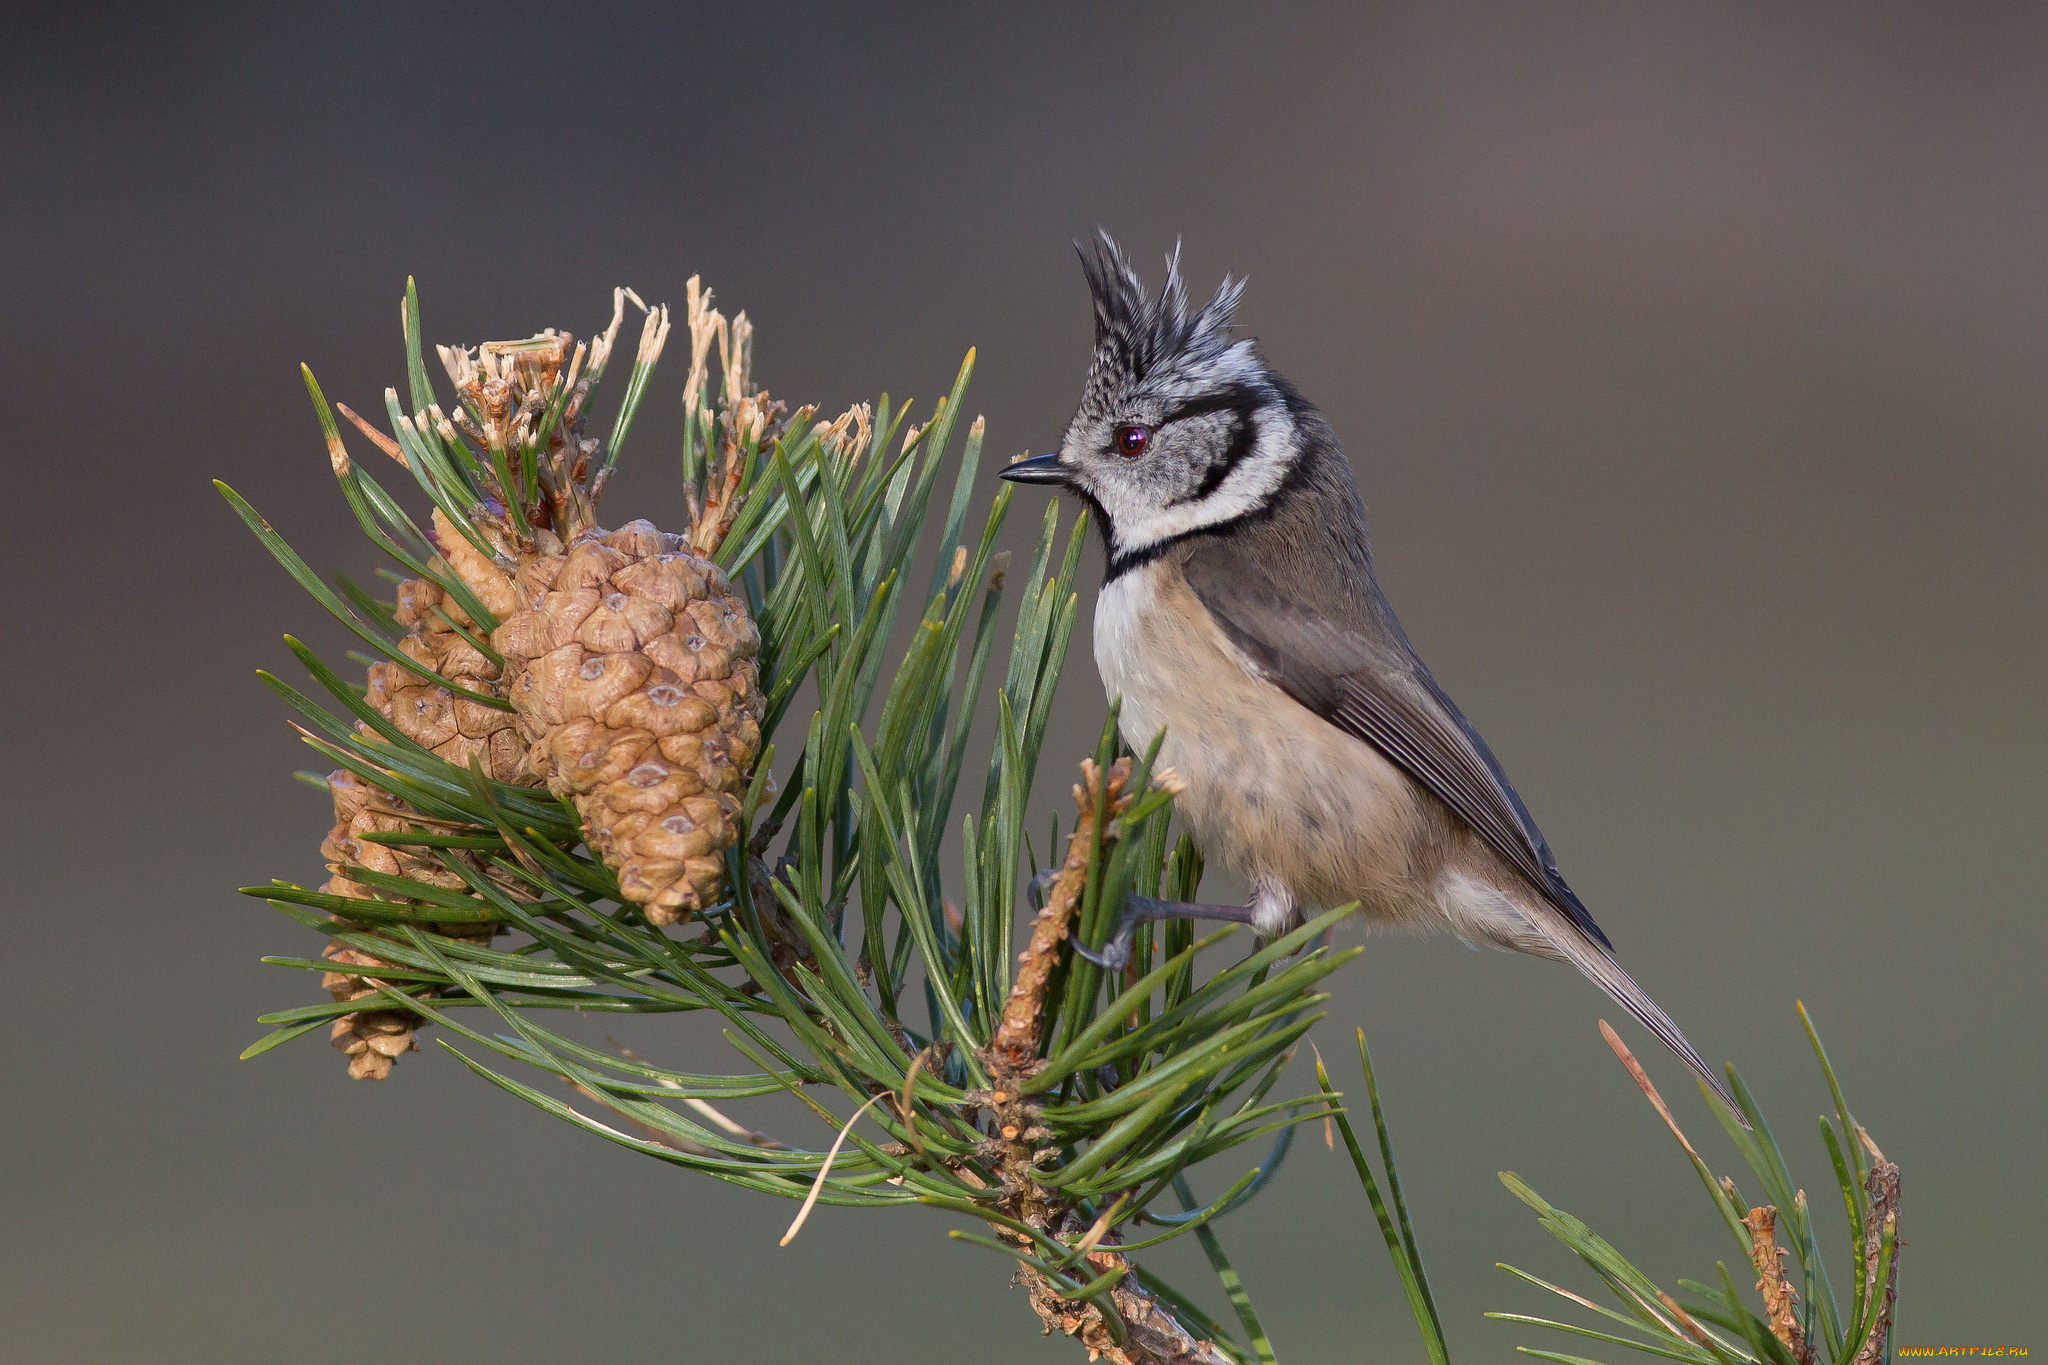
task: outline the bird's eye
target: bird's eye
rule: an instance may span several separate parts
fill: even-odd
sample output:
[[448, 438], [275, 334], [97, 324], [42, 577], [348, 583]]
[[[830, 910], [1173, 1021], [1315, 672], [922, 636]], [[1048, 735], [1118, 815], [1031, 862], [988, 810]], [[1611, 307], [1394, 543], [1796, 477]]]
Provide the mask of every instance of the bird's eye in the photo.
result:
[[1126, 457], [1135, 457], [1142, 454], [1146, 449], [1151, 433], [1147, 427], [1136, 425], [1125, 425], [1117, 428], [1115, 432], [1115, 443], [1118, 453]]

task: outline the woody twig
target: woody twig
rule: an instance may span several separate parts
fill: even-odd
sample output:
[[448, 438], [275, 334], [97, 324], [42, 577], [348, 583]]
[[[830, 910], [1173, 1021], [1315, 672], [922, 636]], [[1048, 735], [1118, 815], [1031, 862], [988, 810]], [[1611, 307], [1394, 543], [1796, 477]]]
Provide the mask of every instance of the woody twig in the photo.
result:
[[[1070, 1239], [1093, 1233], [1065, 1202], [1033, 1179], [1038, 1143], [1050, 1136], [1037, 1122], [1037, 1106], [1024, 1099], [1020, 1085], [1039, 1068], [1045, 993], [1058, 960], [1060, 944], [1073, 932], [1099, 827], [1107, 843], [1112, 822], [1130, 805], [1131, 760], [1123, 757], [1103, 773], [1092, 760], [1082, 762], [1083, 782], [1073, 789], [1079, 813], [1065, 859], [1046, 894], [1002, 1011], [997, 1033], [983, 1056], [992, 1081], [987, 1100], [995, 1115], [1006, 1212], [1040, 1231]], [[1026, 1267], [1017, 1275], [1048, 1334], [1056, 1330], [1080, 1340], [1091, 1358], [1115, 1365], [1224, 1365], [1225, 1358], [1209, 1342], [1192, 1336], [1163, 1305], [1126, 1274], [1109, 1293], [1122, 1327], [1122, 1342], [1095, 1305], [1063, 1297], [1046, 1277]], [[1099, 1234], [1098, 1244], [1083, 1259], [1090, 1279], [1129, 1266], [1109, 1235]]]

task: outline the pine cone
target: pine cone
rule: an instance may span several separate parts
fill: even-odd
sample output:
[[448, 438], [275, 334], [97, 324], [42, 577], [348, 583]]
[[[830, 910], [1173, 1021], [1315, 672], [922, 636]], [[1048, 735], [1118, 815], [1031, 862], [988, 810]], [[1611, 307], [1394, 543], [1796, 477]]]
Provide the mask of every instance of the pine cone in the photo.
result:
[[[728, 324], [694, 277], [688, 284], [692, 366], [686, 392], [720, 445], [701, 490], [692, 489], [691, 537], [666, 536], [642, 520], [609, 534], [595, 527], [595, 504], [615, 465], [583, 431], [584, 406], [613, 350], [631, 291], [615, 290], [611, 326], [583, 345], [552, 329], [527, 340], [439, 350], [462, 402], [451, 415], [430, 404], [418, 415], [447, 444], [515, 454], [463, 512], [438, 504], [431, 515], [438, 560], [498, 624], [482, 648], [482, 627], [430, 579], [401, 583], [394, 617], [408, 632], [397, 648], [442, 684], [389, 660], [372, 665], [364, 698], [393, 729], [442, 759], [508, 784], [548, 787], [578, 807], [586, 841], [617, 872], [622, 894], [657, 924], [672, 924], [717, 899], [747, 779], [761, 745], [757, 631], [743, 599], [709, 559], [737, 513], [744, 450], [773, 439], [785, 409], [750, 384], [751, 327], [743, 313]], [[330, 895], [392, 899], [352, 879], [364, 869], [452, 889], [465, 885], [436, 851], [385, 846], [364, 836], [434, 828], [425, 816], [373, 782], [338, 772], [330, 778], [336, 822], [323, 843]], [[413, 1042], [419, 1018], [406, 1009], [362, 1009], [337, 1018], [332, 1035], [357, 1077], [382, 1079]], [[341, 1002], [375, 995], [379, 970], [396, 970], [373, 951], [330, 941], [323, 984]], [[635, 361], [636, 373], [656, 362], [669, 331], [669, 311], [648, 308]], [[728, 401], [715, 415], [702, 395], [711, 341], [718, 342]], [[340, 411], [402, 465], [404, 449], [343, 407]], [[835, 450], [868, 430], [864, 416], [834, 426]], [[437, 933], [488, 942], [493, 928], [437, 926]], [[337, 474], [349, 467], [337, 437], [329, 440]], [[510, 713], [462, 694], [508, 699]], [[473, 873], [485, 871], [475, 854], [455, 852]]]
[[[331, 874], [321, 889], [328, 894], [368, 899], [391, 896], [351, 880], [347, 872], [357, 867], [450, 889], [461, 889], [464, 880], [422, 850], [390, 847], [362, 839], [363, 834], [409, 832], [421, 828], [421, 817], [409, 805], [349, 772], [340, 769], [328, 776], [337, 821], [320, 847]], [[333, 1045], [350, 1057], [349, 1074], [356, 1079], [384, 1079], [398, 1054], [418, 1048], [413, 1036], [420, 1020], [409, 1011], [382, 1009], [356, 1012], [337, 1018], [330, 1034]], [[321, 984], [339, 1002], [376, 994], [374, 969], [393, 965], [338, 940], [330, 940], [322, 956], [346, 969], [324, 973]], [[459, 940], [487, 944], [497, 931], [494, 926], [434, 925], [434, 932]]]
[[[388, 659], [370, 666], [366, 700], [407, 737], [457, 767], [467, 767], [475, 754], [488, 777], [516, 784], [524, 751], [513, 714], [469, 699], [444, 686], [433, 685]], [[407, 657], [464, 690], [495, 696], [501, 671], [456, 630], [457, 625], [479, 640], [484, 635], [463, 609], [429, 579], [411, 579], [398, 586], [396, 618], [409, 632], [398, 647]], [[460, 543], [480, 564], [469, 566], [456, 557], [456, 568], [489, 609], [511, 605], [511, 581], [485, 566], [466, 541]], [[443, 545], [461, 540], [451, 527], [442, 538]]]
[[[403, 734], [450, 763], [466, 767], [475, 755], [488, 777], [507, 782], [533, 783], [520, 774], [525, 750], [513, 715], [458, 695], [449, 687], [432, 685], [394, 662], [380, 661], [369, 668], [366, 699]], [[464, 880], [424, 851], [389, 847], [361, 839], [362, 834], [409, 832], [423, 828], [418, 812], [396, 797], [344, 770], [329, 775], [337, 820], [320, 847], [332, 875], [322, 889], [329, 894], [363, 898], [389, 897], [349, 878], [350, 868], [362, 868], [459, 891]], [[398, 647], [408, 657], [465, 690], [495, 695], [501, 671], [455, 628], [482, 635], [473, 620], [431, 580], [414, 578], [399, 585], [395, 616], [409, 631]], [[417, 1016], [404, 1010], [381, 1009], [353, 1012], [335, 1020], [330, 1041], [349, 1056], [349, 1074], [356, 1079], [385, 1079], [399, 1054], [416, 1048]], [[324, 973], [322, 984], [339, 1002], [376, 994], [373, 970]], [[344, 968], [374, 969], [391, 965], [372, 955], [330, 939], [322, 955]], [[498, 574], [495, 581], [466, 564], [487, 607], [510, 606], [511, 581]], [[488, 943], [494, 930], [438, 925], [444, 936]]]
[[[369, 898], [377, 893], [347, 877], [347, 868], [360, 867], [393, 875], [406, 874], [399, 857], [406, 852], [361, 840], [360, 834], [405, 829], [402, 803], [345, 770], [336, 770], [328, 779], [337, 821], [320, 847], [332, 875], [321, 889], [327, 894]], [[356, 1079], [382, 1079], [389, 1075], [396, 1054], [415, 1049], [415, 1017], [406, 1012], [387, 1009], [352, 1013], [336, 1018], [330, 1034], [333, 1045], [349, 1056], [349, 1074]], [[321, 984], [339, 1002], [375, 994], [375, 985], [365, 976], [343, 971], [325, 972]], [[376, 967], [391, 965], [331, 939], [322, 956], [343, 966]]]
[[489, 643], [506, 660], [506, 688], [527, 745], [527, 771], [578, 808], [590, 844], [617, 873], [622, 893], [656, 924], [673, 924], [720, 898], [725, 851], [736, 838], [741, 796], [761, 744], [759, 724], [765, 711], [756, 662], [760, 637], [743, 598], [715, 564], [688, 551], [684, 541], [640, 519], [609, 533], [588, 530], [564, 550], [557, 541], [517, 570], [519, 608], [503, 619]]

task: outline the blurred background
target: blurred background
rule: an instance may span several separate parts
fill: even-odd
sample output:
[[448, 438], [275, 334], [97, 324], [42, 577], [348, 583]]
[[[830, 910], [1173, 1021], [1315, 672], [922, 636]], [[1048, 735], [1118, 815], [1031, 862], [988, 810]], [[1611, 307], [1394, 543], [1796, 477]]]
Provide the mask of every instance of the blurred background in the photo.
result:
[[[55, 8], [13, 15], [0, 57], [0, 283], [16, 549], [8, 575], [6, 983], [1, 999], [0, 1357], [12, 1362], [1080, 1360], [1038, 1325], [996, 1256], [947, 1243], [938, 1215], [821, 1209], [791, 1249], [774, 1247], [792, 1208], [604, 1145], [475, 1080], [432, 1043], [382, 1085], [354, 1084], [316, 1036], [242, 1064], [259, 1013], [321, 998], [314, 978], [258, 965], [318, 941], [232, 888], [276, 876], [317, 881], [326, 803], [288, 777], [310, 761], [252, 671], [293, 672], [281, 633], [345, 647], [207, 485], [233, 483], [319, 567], [375, 568], [335, 491], [295, 365], [364, 412], [402, 372], [397, 300], [416, 274], [429, 340], [469, 342], [602, 325], [614, 283], [675, 303], [695, 271], [759, 325], [758, 374], [777, 395], [839, 407], [885, 388], [928, 409], [972, 344], [991, 464], [1056, 440], [1077, 398], [1091, 327], [1071, 240], [1104, 225], [1150, 270], [1180, 236], [1193, 289], [1249, 273], [1244, 325], [1336, 425], [1371, 505], [1383, 581], [1422, 653], [1495, 747], [1625, 962], [1711, 1056], [1739, 1063], [1820, 1207], [1838, 1218], [1813, 1118], [1827, 1103], [1792, 1004], [1814, 1012], [1858, 1115], [1905, 1176], [1899, 1345], [2048, 1344], [2039, 1229], [2048, 1201], [2043, 1021], [2048, 383], [2048, 14], [2034, 6], [1520, 5], [964, 8], [587, 5]], [[1351, 1028], [1368, 1032], [1456, 1359], [1498, 1362], [1535, 1334], [1479, 1315], [1552, 1308], [1494, 1262], [1597, 1288], [1494, 1178], [1511, 1168], [1664, 1279], [1707, 1278], [1733, 1248], [1672, 1142], [1596, 1036], [1607, 1002], [1562, 967], [1437, 941], [1381, 940], [1341, 975], [1319, 1040], [1344, 1085]], [[1269, 1194], [1219, 1228], [1289, 1361], [1419, 1359], [1411, 1322], [1349, 1168], [1308, 1133]], [[1085, 631], [1100, 559], [1094, 549], [1039, 799], [1050, 811], [1103, 715]], [[657, 382], [609, 513], [680, 520], [667, 443], [680, 370]], [[1742, 1169], [1675, 1062], [1627, 1032], [1718, 1169]], [[1192, 1243], [1152, 1262], [1222, 1310]], [[669, 1064], [721, 1066], [715, 1037], [677, 1027]], [[1025, 545], [1044, 503], [1026, 489], [1009, 529]]]

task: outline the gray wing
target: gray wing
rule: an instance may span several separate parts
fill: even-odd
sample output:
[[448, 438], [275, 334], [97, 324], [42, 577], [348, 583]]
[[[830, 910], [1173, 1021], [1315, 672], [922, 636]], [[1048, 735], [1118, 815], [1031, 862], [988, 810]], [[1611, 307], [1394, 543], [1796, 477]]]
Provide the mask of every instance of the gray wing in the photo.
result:
[[1577, 928], [1604, 949], [1612, 946], [1558, 871], [1551, 850], [1489, 749], [1416, 657], [1383, 601], [1360, 601], [1355, 623], [1340, 623], [1278, 592], [1256, 568], [1214, 546], [1203, 546], [1187, 558], [1182, 569], [1192, 590], [1227, 636], [1268, 679], [1321, 718], [1374, 747], [1445, 804], [1501, 858], [1516, 869]]

